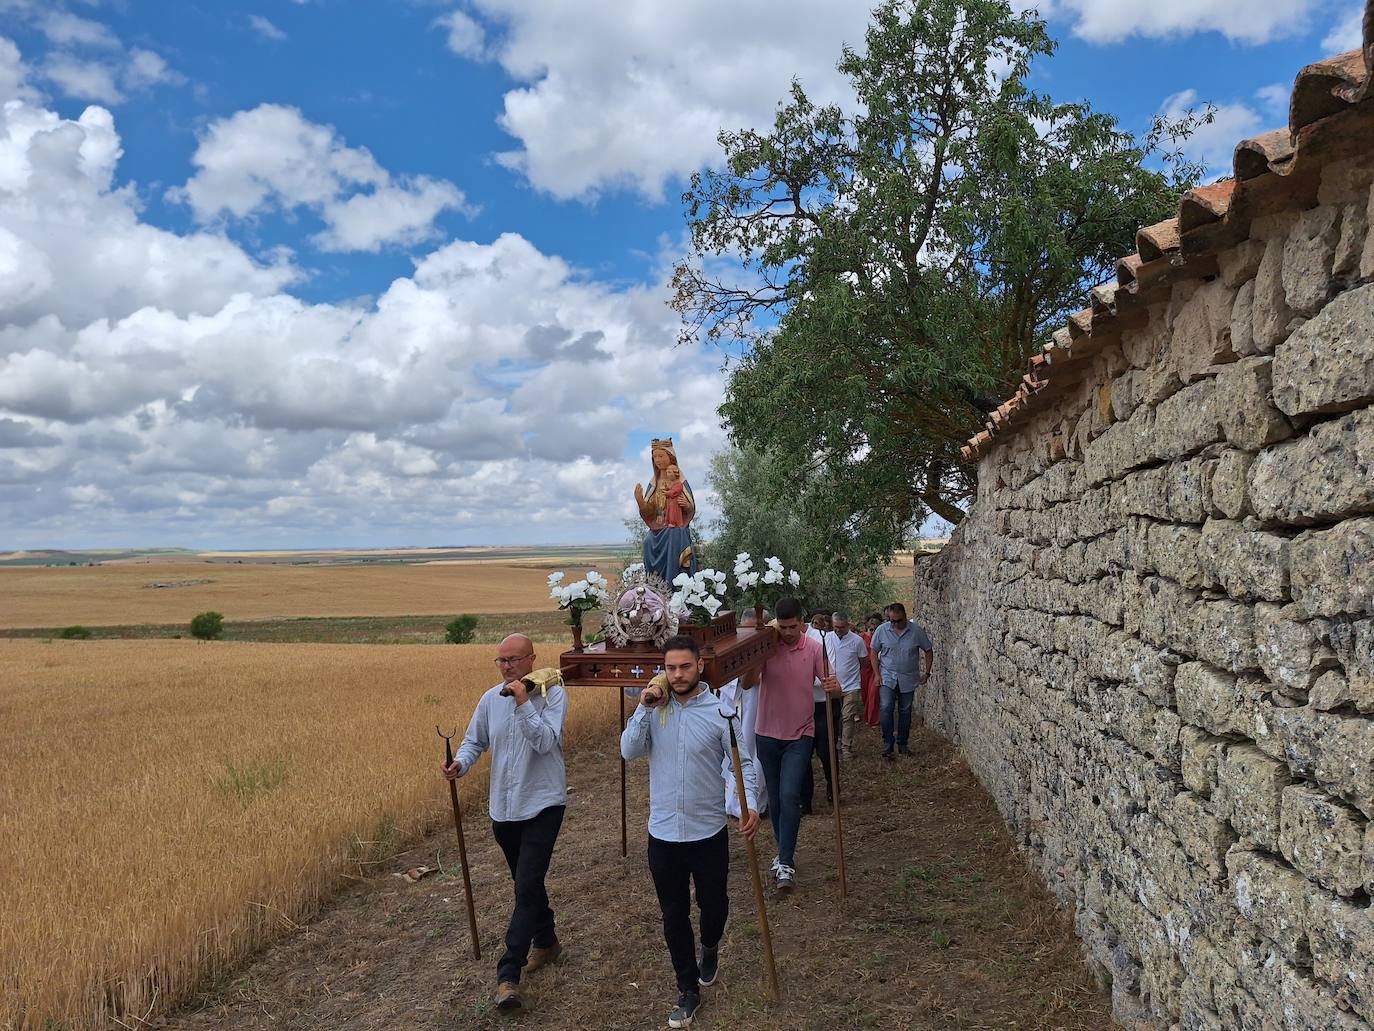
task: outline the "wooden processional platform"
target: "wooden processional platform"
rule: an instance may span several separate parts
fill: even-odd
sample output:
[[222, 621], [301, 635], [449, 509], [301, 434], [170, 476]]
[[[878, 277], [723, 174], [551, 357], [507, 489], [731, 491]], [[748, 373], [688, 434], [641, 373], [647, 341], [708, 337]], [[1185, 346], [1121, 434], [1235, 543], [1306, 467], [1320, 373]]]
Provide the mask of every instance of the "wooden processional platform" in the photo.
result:
[[[627, 696], [635, 698], [654, 676], [662, 672], [662, 651], [650, 643], [636, 643], [626, 647], [613, 647], [604, 642], [563, 653], [559, 659], [565, 688], [608, 687], [616, 689], [619, 699], [619, 725], [616, 748], [619, 754], [619, 734], [625, 726]], [[709, 686], [717, 689], [747, 673], [760, 671], [765, 661], [775, 650], [778, 637], [776, 630], [767, 626], [742, 628], [737, 625], [735, 612], [720, 612], [708, 626], [683, 625], [679, 631], [698, 640], [705, 666], [703, 678]], [[621, 834], [622, 856], [627, 855], [626, 763], [621, 758]]]

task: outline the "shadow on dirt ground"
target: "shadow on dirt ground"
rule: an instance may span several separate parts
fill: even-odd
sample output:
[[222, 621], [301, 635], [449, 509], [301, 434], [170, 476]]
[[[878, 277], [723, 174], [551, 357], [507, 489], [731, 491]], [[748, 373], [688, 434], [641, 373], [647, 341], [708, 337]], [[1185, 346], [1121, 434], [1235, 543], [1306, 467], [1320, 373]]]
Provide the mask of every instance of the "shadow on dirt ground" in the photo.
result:
[[[769, 911], [784, 996], [778, 1004], [765, 1001], [758, 925], [744, 849], [732, 831], [731, 912], [717, 985], [706, 990], [695, 1028], [709, 1029], [1110, 1029], [1109, 996], [1092, 983], [1067, 920], [1024, 867], [994, 807], [963, 762], [943, 739], [913, 728], [913, 757], [884, 763], [876, 730], [864, 728], [858, 757], [841, 771], [849, 900], [839, 900], [832, 817], [826, 803], [804, 821], [798, 850], [799, 888], [788, 900], [770, 894]], [[644, 854], [648, 771], [642, 763], [629, 766], [629, 857], [620, 857], [618, 766], [613, 727], [602, 745], [579, 741], [568, 762], [570, 803], [548, 882], [566, 952], [559, 965], [525, 977], [526, 1010], [499, 1016], [489, 1003], [511, 898], [510, 881], [483, 814], [466, 814], [483, 960], [472, 961], [453, 828], [437, 832], [331, 902], [319, 916], [158, 1026], [196, 1031], [335, 1028], [341, 1031], [428, 1031], [432, 1029], [649, 1029], [663, 1027], [676, 995]], [[435, 861], [445, 872], [411, 884], [394, 873]], [[757, 840], [765, 867], [774, 854], [766, 820]]]

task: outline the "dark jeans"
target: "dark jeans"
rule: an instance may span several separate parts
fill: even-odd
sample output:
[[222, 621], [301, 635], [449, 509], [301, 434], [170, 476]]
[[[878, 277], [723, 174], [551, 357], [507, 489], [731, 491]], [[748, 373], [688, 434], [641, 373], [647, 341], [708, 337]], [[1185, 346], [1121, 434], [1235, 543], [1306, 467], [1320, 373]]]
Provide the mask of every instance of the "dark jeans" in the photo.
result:
[[549, 806], [528, 820], [492, 823], [494, 837], [504, 854], [514, 881], [514, 906], [505, 938], [506, 948], [497, 965], [497, 980], [519, 983], [521, 970], [525, 966], [531, 947], [544, 948], [552, 946], [555, 940], [555, 917], [550, 905], [544, 882], [565, 811], [565, 805]]
[[727, 886], [729, 859], [727, 830], [723, 828], [710, 838], [687, 842], [669, 842], [648, 836], [648, 862], [662, 913], [664, 938], [670, 954], [679, 992], [698, 992], [700, 974], [691, 919], [690, 882], [694, 882], [696, 902], [700, 913], [702, 946], [713, 947], [718, 945], [724, 933], [728, 912]]
[[756, 734], [756, 755], [764, 776], [769, 798], [769, 814], [781, 864], [795, 868], [794, 856], [801, 816], [802, 796], [813, 747], [813, 737], [808, 735], [794, 740], [785, 740]]
[[893, 722], [894, 708], [899, 708], [896, 735], [896, 745], [903, 749], [907, 749], [910, 731], [915, 691], [900, 692], [894, 687], [883, 685], [880, 692], [880, 723], [885, 749], [891, 751], [894, 745]]
[[[827, 734], [825, 702], [815, 702], [814, 707], [814, 716], [815, 730], [813, 749], [814, 754], [819, 757], [826, 783], [826, 799], [833, 799], [831, 776], [829, 761], [829, 739]], [[808, 759], [806, 780], [803, 789], [803, 811], [812, 807], [814, 792], [814, 775], [811, 763]], [[832, 699], [831, 703], [835, 726], [835, 736], [833, 740], [837, 742], [843, 725], [842, 718], [842, 699]], [[836, 749], [836, 769], [839, 765], [839, 750]]]

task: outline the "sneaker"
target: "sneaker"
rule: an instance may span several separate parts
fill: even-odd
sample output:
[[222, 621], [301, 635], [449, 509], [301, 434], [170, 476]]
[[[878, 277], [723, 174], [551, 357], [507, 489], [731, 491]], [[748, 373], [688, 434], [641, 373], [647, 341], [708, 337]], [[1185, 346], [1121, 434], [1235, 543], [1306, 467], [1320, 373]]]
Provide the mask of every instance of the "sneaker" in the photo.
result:
[[779, 864], [776, 873], [776, 886], [778, 891], [782, 894], [791, 894], [794, 887], [795, 871], [793, 867], [782, 864]]
[[699, 967], [699, 984], [704, 987], [711, 986], [715, 982], [718, 972], [718, 961], [719, 945], [712, 947], [703, 947]]
[[563, 950], [561, 944], [556, 939], [550, 947], [537, 947], [531, 949], [525, 969], [525, 973], [532, 973], [548, 965], [556, 963], [562, 955]]
[[885, 760], [891, 761], [894, 757], [892, 748], [884, 748], [881, 753], [881, 757]]
[[684, 992], [680, 996], [677, 1004], [669, 1015], [668, 1023], [670, 1028], [686, 1028], [691, 1026], [695, 1013], [700, 1006], [701, 1000], [700, 994], [696, 992]]
[[775, 857], [770, 868], [770, 872], [774, 877], [775, 879], [782, 865], [779, 858]]
[[499, 983], [495, 998], [495, 1004], [498, 1009], [507, 1011], [520, 1009], [523, 1004], [518, 984], [512, 982], [504, 981]]
[[906, 757], [910, 757], [911, 753], [907, 746], [899, 746], [897, 751], [899, 756]]

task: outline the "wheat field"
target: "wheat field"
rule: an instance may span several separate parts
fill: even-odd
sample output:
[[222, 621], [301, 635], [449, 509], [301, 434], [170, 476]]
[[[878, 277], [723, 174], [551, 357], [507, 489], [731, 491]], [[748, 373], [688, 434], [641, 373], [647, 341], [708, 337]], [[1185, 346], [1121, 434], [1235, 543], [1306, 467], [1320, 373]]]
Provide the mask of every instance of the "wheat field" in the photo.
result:
[[[110, 563], [98, 566], [0, 568], [0, 628], [186, 623], [198, 612], [214, 609], [232, 621], [317, 616], [403, 616], [421, 614], [526, 612], [549, 607], [547, 580], [549, 562], [460, 561], [389, 565], [311, 565], [215, 563], [183, 560]], [[609, 559], [595, 566], [606, 577], [619, 575], [619, 563]], [[210, 582], [170, 588], [150, 588], [149, 584], [197, 580]], [[586, 574], [586, 564], [567, 566], [570, 581]]]
[[[497, 680], [490, 646], [265, 645], [222, 642], [0, 640], [0, 711], [6, 731], [5, 771], [0, 788], [0, 1028], [103, 1028], [118, 1016], [128, 1026], [176, 1001], [315, 909], [333, 889], [437, 819], [448, 819], [447, 791], [436, 769], [442, 750], [434, 724], [465, 725], [478, 694]], [[567, 735], [613, 723], [615, 698], [608, 692], [573, 692]], [[461, 785], [474, 830], [485, 822], [485, 761]]]

